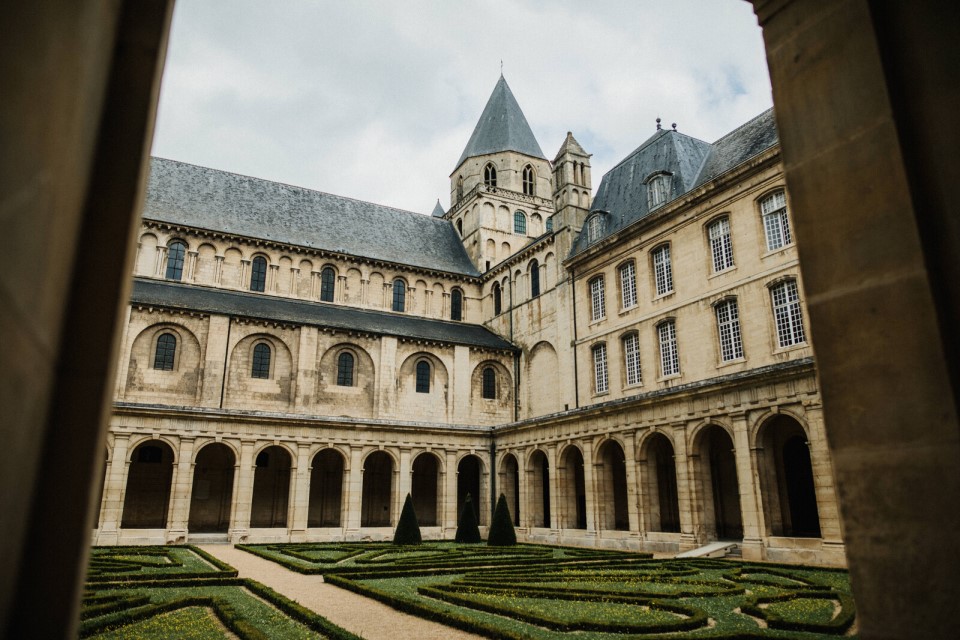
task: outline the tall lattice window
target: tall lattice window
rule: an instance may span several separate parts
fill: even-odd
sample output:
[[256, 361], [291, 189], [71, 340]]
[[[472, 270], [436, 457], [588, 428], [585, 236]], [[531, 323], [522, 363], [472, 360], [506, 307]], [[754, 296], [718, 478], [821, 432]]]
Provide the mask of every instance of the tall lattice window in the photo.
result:
[[405, 284], [402, 280], [398, 279], [393, 282], [393, 289], [392, 310], [396, 312], [405, 312], [405, 304], [406, 288]]
[[335, 270], [331, 267], [325, 267], [321, 272], [321, 282], [320, 301], [334, 302], [336, 275]]
[[345, 351], [338, 356], [337, 373], [337, 386], [354, 386], [354, 375], [355, 359], [353, 354]]
[[526, 234], [527, 226], [527, 222], [525, 214], [521, 211], [517, 210], [514, 215], [514, 232], [517, 234]]
[[718, 272], [734, 266], [730, 225], [729, 218], [724, 217], [710, 224], [708, 228], [708, 232], [710, 241], [713, 265], [713, 271]]
[[174, 370], [177, 339], [172, 333], [165, 333], [160, 335], [157, 341], [153, 368], [159, 370], [170, 371]]
[[778, 337], [779, 347], [785, 347], [806, 342], [798, 288], [795, 280], [787, 280], [771, 288], [771, 294]]
[[787, 213], [785, 191], [779, 191], [768, 196], [761, 201], [761, 208], [768, 250], [774, 250], [793, 243]]
[[721, 357], [722, 362], [744, 358], [737, 302], [733, 298], [719, 302], [715, 307], [718, 329]]
[[589, 282], [591, 299], [591, 320], [596, 321], [605, 318], [605, 305], [604, 280], [602, 276], [593, 279]]
[[677, 339], [675, 325], [674, 321], [671, 320], [661, 323], [657, 328], [660, 352], [661, 367], [663, 377], [679, 374], [680, 370]]
[[462, 317], [463, 295], [461, 289], [456, 288], [451, 291], [451, 320], [456, 321], [461, 321]]
[[629, 309], [635, 307], [637, 303], [636, 276], [634, 261], [630, 261], [623, 264], [619, 269], [619, 275], [622, 305], [623, 309]]
[[655, 283], [656, 291], [658, 296], [667, 294], [673, 290], [672, 266], [670, 248], [670, 244], [665, 244], [653, 250], [653, 259]]
[[464, 193], [463, 188], [463, 177], [459, 175], [456, 185], [456, 196], [457, 202], [462, 201]]
[[622, 342], [627, 385], [636, 385], [642, 383], [640, 360], [639, 341], [639, 337], [637, 333], [631, 333], [623, 338]]
[[489, 187], [497, 187], [497, 172], [495, 167], [491, 164], [487, 164], [484, 169], [484, 184]]
[[254, 346], [252, 362], [251, 375], [253, 378], [268, 379], [270, 375], [271, 349], [266, 343], [259, 343]]
[[606, 343], [601, 343], [594, 346], [592, 350], [595, 379], [595, 393], [605, 393], [608, 389], [608, 377], [607, 358]]
[[549, 234], [549, 232], [553, 232], [554, 223], [553, 222], [553, 216], [549, 216], [551, 217], [548, 217], [545, 224], [546, 226], [546, 230]]
[[262, 292], [265, 291], [266, 278], [267, 272], [267, 264], [266, 259], [262, 256], [256, 256], [252, 262], [251, 268], [250, 291]]
[[669, 175], [657, 175], [649, 181], [647, 186], [648, 200], [648, 208], [652, 210], [666, 202], [670, 195], [672, 179]]
[[540, 270], [538, 260], [532, 260], [529, 266], [530, 277], [531, 297], [539, 296], [541, 292], [540, 279]]
[[183, 270], [186, 251], [186, 245], [183, 241], [176, 240], [169, 244], [167, 250], [167, 256], [166, 279], [181, 280], [183, 275]]
[[502, 291], [501, 287], [499, 283], [495, 283], [492, 288], [492, 292], [494, 307], [494, 312], [496, 316], [502, 313]]
[[590, 218], [588, 222], [588, 242], [593, 243], [599, 240], [603, 232], [603, 221], [600, 215], [598, 214]]
[[482, 375], [482, 397], [485, 399], [496, 399], [496, 370], [491, 366], [483, 368]]
[[531, 165], [526, 165], [522, 172], [522, 179], [523, 193], [527, 195], [534, 195], [534, 172]]
[[429, 362], [422, 360], [416, 364], [416, 393], [430, 393], [430, 388], [431, 368]]

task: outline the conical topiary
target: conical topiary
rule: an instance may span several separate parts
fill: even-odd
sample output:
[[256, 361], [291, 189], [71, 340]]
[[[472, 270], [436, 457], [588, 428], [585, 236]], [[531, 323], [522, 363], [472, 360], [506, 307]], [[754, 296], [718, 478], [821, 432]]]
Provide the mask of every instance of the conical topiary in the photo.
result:
[[501, 494], [497, 503], [490, 528], [488, 538], [488, 546], [511, 546], [516, 545], [517, 541], [513, 521], [508, 508], [505, 496]]
[[455, 541], [461, 543], [478, 543], [482, 542], [470, 494], [468, 493], [459, 517], [458, 526], [455, 537]]
[[393, 543], [399, 545], [416, 545], [421, 544], [422, 540], [420, 529], [415, 513], [412, 501], [412, 496], [408, 494], [405, 501], [395, 533]]

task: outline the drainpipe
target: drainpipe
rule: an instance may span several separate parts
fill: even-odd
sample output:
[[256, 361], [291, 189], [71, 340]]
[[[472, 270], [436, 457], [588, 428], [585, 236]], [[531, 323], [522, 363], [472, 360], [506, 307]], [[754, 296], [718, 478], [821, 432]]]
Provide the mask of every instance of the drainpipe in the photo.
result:
[[490, 469], [490, 523], [492, 526], [498, 496], [497, 491], [497, 478], [496, 455], [496, 439], [495, 432], [491, 432], [490, 457], [491, 462]]
[[576, 291], [575, 270], [571, 268], [570, 272], [570, 276], [572, 291], [573, 341], [573, 367], [575, 387], [575, 408], [579, 408], [578, 372], [577, 359], [577, 338]]

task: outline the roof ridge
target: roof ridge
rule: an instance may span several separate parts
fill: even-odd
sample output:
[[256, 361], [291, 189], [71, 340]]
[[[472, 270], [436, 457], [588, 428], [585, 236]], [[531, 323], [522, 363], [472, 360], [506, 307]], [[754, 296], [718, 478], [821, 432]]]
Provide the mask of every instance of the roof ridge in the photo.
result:
[[738, 132], [761, 118], [774, 111], [773, 106], [767, 109], [728, 132], [710, 144], [715, 145]]

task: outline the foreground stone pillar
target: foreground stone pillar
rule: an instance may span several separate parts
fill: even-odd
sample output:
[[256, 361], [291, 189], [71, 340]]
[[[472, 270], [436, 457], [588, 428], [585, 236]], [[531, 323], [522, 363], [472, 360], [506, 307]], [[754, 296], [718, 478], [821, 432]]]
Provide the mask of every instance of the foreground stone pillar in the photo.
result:
[[256, 443], [252, 441], [242, 441], [241, 446], [241, 453], [237, 468], [235, 487], [233, 493], [233, 499], [230, 538], [235, 543], [244, 541], [249, 532], [251, 514], [253, 486], [255, 467], [253, 452]]
[[306, 533], [308, 517], [311, 469], [309, 462], [309, 455], [310, 445], [301, 443], [298, 447], [295, 473], [291, 485], [291, 494], [292, 515], [290, 531], [291, 542], [303, 542], [306, 538]]
[[168, 542], [179, 543], [185, 542], [187, 538], [190, 504], [195, 463], [193, 453], [196, 438], [180, 438], [180, 445], [178, 453], [178, 462], [174, 470], [172, 483], [170, 511], [168, 521]]
[[119, 528], [123, 505], [122, 503], [126, 478], [129, 436], [125, 434], [115, 434], [112, 456], [105, 483], [102, 522], [98, 536], [98, 543], [106, 545], [118, 543], [119, 538]]
[[731, 414], [734, 437], [734, 444], [743, 531], [742, 553], [745, 560], [763, 560], [762, 536], [764, 529], [759, 492], [759, 479], [750, 445], [745, 413]]

